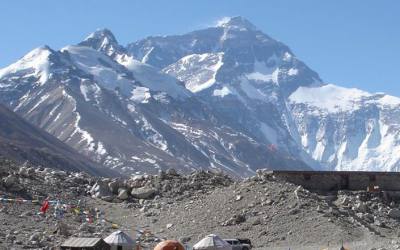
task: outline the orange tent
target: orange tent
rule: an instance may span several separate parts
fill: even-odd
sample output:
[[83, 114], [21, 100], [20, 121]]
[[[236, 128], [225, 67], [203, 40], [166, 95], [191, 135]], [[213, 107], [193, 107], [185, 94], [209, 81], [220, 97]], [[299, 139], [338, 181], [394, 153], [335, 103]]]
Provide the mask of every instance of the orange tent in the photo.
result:
[[179, 242], [175, 240], [165, 240], [167, 241], [163, 241], [156, 245], [157, 246], [153, 249], [156, 250], [185, 250], [184, 246]]

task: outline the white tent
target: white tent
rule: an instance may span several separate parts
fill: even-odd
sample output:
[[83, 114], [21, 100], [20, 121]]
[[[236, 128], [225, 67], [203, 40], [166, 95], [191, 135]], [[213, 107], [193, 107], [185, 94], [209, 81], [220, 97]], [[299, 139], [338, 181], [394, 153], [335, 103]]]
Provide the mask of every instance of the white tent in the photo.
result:
[[210, 234], [201, 240], [193, 246], [193, 250], [232, 250], [232, 246], [228, 243], [222, 239], [218, 236], [213, 234]]
[[115, 232], [114, 232], [105, 238], [104, 241], [110, 245], [111, 246], [111, 250], [130, 250], [135, 249], [136, 243], [134, 240], [125, 233], [121, 231], [117, 231]]

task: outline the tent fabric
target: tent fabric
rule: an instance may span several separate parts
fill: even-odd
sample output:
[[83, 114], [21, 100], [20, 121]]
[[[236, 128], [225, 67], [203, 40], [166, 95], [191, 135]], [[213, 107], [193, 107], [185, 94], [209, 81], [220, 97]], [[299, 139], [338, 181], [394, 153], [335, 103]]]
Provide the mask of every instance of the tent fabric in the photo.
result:
[[185, 250], [184, 246], [179, 242], [174, 240], [165, 240], [167, 241], [163, 241], [156, 245], [157, 246], [153, 249], [156, 250]]
[[218, 236], [213, 234], [207, 236], [194, 245], [193, 248], [195, 250], [232, 250], [232, 246], [228, 243], [222, 239]]
[[132, 247], [136, 245], [136, 242], [130, 237], [125, 233], [121, 231], [117, 231], [112, 233], [104, 239], [105, 242], [112, 246], [127, 246]]

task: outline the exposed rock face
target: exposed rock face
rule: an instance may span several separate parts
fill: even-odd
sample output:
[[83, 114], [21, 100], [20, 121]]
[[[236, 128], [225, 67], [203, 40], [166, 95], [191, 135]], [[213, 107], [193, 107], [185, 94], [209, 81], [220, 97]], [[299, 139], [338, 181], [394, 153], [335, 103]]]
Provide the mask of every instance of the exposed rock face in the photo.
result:
[[134, 198], [143, 199], [147, 199], [151, 198], [156, 194], [156, 190], [155, 189], [142, 187], [143, 188], [132, 189], [131, 194]]

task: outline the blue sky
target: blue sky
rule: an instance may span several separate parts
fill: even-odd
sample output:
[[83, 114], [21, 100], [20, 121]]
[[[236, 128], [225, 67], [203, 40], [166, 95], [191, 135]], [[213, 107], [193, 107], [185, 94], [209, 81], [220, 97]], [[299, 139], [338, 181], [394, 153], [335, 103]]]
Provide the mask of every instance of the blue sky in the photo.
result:
[[269, 35], [287, 44], [299, 58], [316, 71], [327, 82], [350, 87], [356, 87], [375, 92], [384, 92], [394, 95], [400, 96], [399, 64], [400, 52], [400, 0], [277, 0], [273, 1], [265, 0], [150, 0], [137, 1], [133, 0], [56, 0], [1, 0], [0, 5], [0, 30], [1, 34], [0, 45], [0, 68], [15, 61], [33, 48], [46, 44], [55, 49], [79, 42], [95, 29], [105, 27], [110, 28], [122, 45], [150, 35], [179, 34], [213, 25], [221, 17], [241, 15], [248, 19], [260, 29]]

